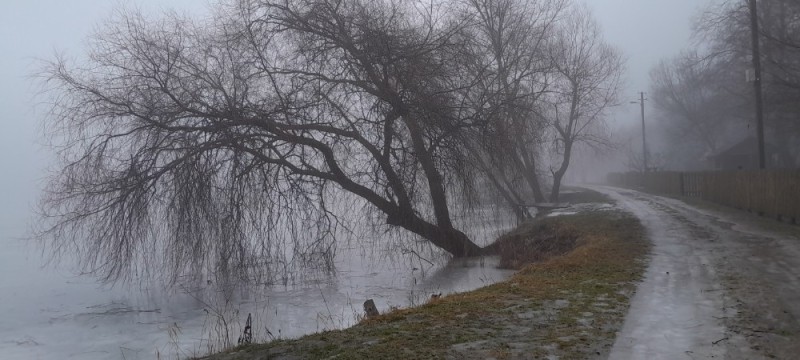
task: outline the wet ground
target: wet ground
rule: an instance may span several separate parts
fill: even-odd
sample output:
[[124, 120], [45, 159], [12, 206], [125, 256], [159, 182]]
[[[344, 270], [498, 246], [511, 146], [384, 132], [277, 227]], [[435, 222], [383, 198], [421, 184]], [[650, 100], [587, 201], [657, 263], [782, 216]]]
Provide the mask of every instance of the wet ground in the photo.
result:
[[652, 258], [643, 282], [639, 285], [624, 323], [610, 354], [609, 359], [796, 359], [800, 358], [800, 233], [797, 228], [741, 211], [707, 205], [693, 206], [678, 200], [613, 188], [594, 188], [615, 198], [619, 206], [634, 213], [641, 220], [653, 242]]

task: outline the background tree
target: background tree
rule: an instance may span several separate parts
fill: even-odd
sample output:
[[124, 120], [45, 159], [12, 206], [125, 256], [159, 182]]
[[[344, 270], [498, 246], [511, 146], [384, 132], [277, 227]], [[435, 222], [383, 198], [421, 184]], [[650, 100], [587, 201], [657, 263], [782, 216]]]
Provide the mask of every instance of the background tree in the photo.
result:
[[623, 69], [623, 62], [619, 51], [603, 41], [601, 30], [586, 7], [574, 8], [566, 19], [559, 23], [558, 33], [551, 45], [549, 53], [554, 72], [551, 88], [546, 100], [548, 106], [541, 110], [549, 120], [553, 130], [553, 155], [555, 159], [555, 167], [551, 167], [553, 182], [550, 199], [557, 203], [562, 180], [568, 169], [574, 148], [577, 144], [604, 145], [608, 142], [604, 121], [608, 110], [617, 103]]
[[700, 144], [698, 158], [707, 153], [716, 153], [730, 136], [729, 131], [733, 130], [732, 121], [742, 114], [747, 113], [749, 102], [743, 101], [743, 96], [739, 96], [726, 90], [726, 85], [733, 81], [729, 71], [720, 71], [726, 68], [711, 58], [703, 58], [695, 53], [686, 53], [670, 62], [662, 62], [651, 71], [651, 87], [650, 98], [656, 111], [666, 116], [668, 135], [672, 142], [681, 144], [694, 143]]
[[516, 211], [519, 218], [527, 216], [520, 204], [529, 203], [528, 197], [540, 202], [544, 200], [538, 165], [546, 124], [535, 111], [542, 96], [548, 90], [548, 78], [551, 66], [546, 45], [555, 34], [554, 29], [562, 14], [570, 5], [569, 1], [559, 0], [531, 1], [509, 0], [492, 1], [484, 0], [465, 0], [464, 16], [471, 25], [464, 30], [465, 43], [469, 45], [476, 61], [471, 67], [478, 82], [466, 97], [486, 122], [486, 126], [478, 128], [465, 143], [474, 153], [474, 160], [484, 176], [488, 178], [509, 206]]
[[[752, 52], [749, 5], [747, 1], [729, 0], [712, 6], [696, 21], [694, 34], [698, 43], [696, 47], [675, 59], [659, 65], [652, 73], [653, 98], [665, 123], [670, 124], [672, 140], [680, 140], [684, 145], [698, 148], [696, 152], [688, 155], [687, 162], [720, 150], [732, 142], [754, 133], [753, 90], [745, 75], [752, 65], [751, 56]], [[800, 68], [796, 60], [800, 54], [800, 5], [790, 0], [758, 1], [763, 74], [762, 79], [766, 136], [767, 141], [798, 153], [797, 140], [800, 136], [797, 118], [800, 113], [798, 102], [800, 98]]]
[[775, 143], [783, 147], [795, 146], [800, 135], [800, 123], [798, 119], [800, 115], [800, 54], [800, 3], [795, 1], [782, 0], [778, 1], [760, 1], [760, 29], [763, 41], [762, 49], [766, 87], [765, 99], [768, 112], [768, 119], [772, 124], [772, 138]]

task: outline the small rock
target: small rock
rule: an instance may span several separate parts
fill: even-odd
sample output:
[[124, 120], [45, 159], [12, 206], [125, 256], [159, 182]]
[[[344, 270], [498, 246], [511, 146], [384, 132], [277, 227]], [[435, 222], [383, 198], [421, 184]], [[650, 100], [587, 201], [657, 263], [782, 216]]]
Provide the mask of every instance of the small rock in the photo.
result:
[[569, 302], [568, 300], [560, 299], [561, 300], [556, 300], [554, 303], [554, 307], [557, 309], [562, 309], [568, 307], [570, 303]]
[[373, 300], [374, 299], [369, 299], [365, 301], [363, 305], [367, 318], [371, 318], [379, 315], [379, 312]]

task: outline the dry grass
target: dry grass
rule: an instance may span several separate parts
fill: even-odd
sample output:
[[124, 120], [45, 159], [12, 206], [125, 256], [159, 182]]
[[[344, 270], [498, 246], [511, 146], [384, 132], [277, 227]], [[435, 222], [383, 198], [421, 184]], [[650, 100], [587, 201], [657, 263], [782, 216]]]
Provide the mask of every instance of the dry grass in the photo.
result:
[[500, 256], [500, 267], [510, 269], [520, 269], [528, 264], [540, 262], [555, 256], [562, 255], [574, 249], [579, 235], [578, 230], [573, 226], [561, 222], [556, 218], [550, 221], [535, 221], [522, 224], [516, 229], [500, 237], [495, 245]]

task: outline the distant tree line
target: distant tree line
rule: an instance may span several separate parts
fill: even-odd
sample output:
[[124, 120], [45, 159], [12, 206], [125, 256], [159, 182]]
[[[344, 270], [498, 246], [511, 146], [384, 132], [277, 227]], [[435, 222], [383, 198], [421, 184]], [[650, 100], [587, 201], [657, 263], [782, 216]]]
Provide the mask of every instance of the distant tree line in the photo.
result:
[[[682, 145], [684, 162], [701, 159], [703, 155], [716, 153], [731, 145], [731, 141], [755, 133], [754, 91], [752, 82], [748, 82], [748, 77], [752, 78], [752, 48], [749, 1], [739, 0], [728, 0], [710, 7], [697, 19], [694, 30], [696, 46], [673, 59], [664, 61], [651, 72], [652, 89], [650, 97], [655, 107], [661, 114], [663, 126], [668, 130], [668, 142]], [[800, 151], [797, 146], [800, 135], [800, 3], [793, 0], [758, 1], [760, 51], [763, 69], [762, 82], [764, 94], [765, 124], [768, 141], [797, 155]]]
[[83, 268], [110, 281], [149, 274], [169, 278], [212, 272], [248, 277], [249, 269], [285, 265], [285, 261], [329, 261], [333, 240], [345, 217], [352, 216], [403, 230], [457, 257], [487, 253], [455, 225], [452, 211], [462, 203], [474, 201], [476, 193], [493, 193], [520, 219], [529, 215], [521, 204], [544, 200], [547, 185], [554, 202], [576, 144], [605, 144], [604, 114], [616, 101], [622, 67], [620, 54], [605, 43], [589, 11], [566, 0], [460, 0], [438, 1], [365, 0], [242, 0], [217, 3], [208, 19], [194, 19], [172, 13], [153, 19], [134, 11], [122, 11], [92, 37], [87, 55], [74, 61], [61, 56], [48, 64], [41, 75], [53, 106], [46, 128], [61, 159], [41, 203], [42, 221], [38, 234], [58, 254], [78, 253]]

